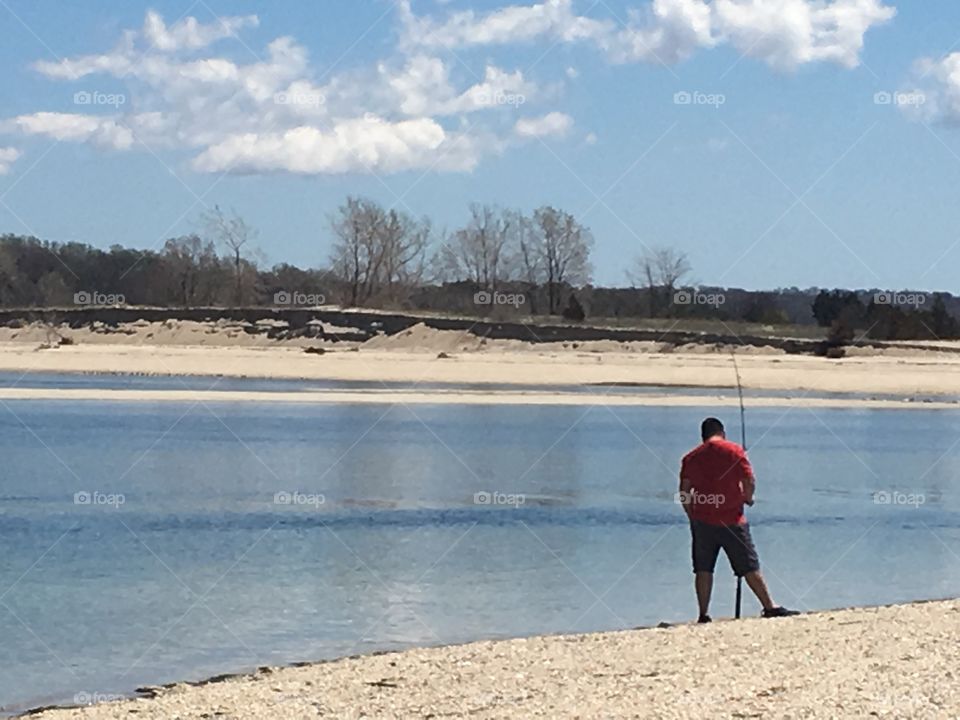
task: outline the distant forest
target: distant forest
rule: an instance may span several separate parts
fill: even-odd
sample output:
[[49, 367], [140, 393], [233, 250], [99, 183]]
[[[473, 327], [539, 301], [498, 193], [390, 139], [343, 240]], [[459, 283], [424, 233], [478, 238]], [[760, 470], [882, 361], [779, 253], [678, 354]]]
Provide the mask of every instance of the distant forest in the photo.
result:
[[834, 341], [845, 342], [861, 337], [873, 339], [943, 339], [960, 337], [960, 299], [949, 294], [871, 289], [858, 290], [788, 289], [758, 291], [697, 285], [692, 279], [693, 269], [683, 251], [668, 247], [647, 248], [623, 263], [625, 287], [609, 288], [591, 285], [593, 236], [573, 215], [552, 207], [541, 207], [531, 214], [489, 206], [471, 205], [469, 222], [462, 228], [438, 233], [430, 222], [361, 198], [348, 198], [330, 219], [327, 230], [332, 249], [325, 268], [300, 268], [286, 263], [267, 267], [257, 246], [258, 233], [239, 215], [216, 207], [199, 218], [196, 233], [166, 240], [161, 247], [140, 250], [114, 245], [107, 251], [79, 243], [59, 243], [10, 234], [0, 236], [0, 307], [25, 308], [124, 304], [162, 307], [341, 306], [488, 316], [498, 319], [556, 315], [569, 322], [593, 320], [695, 319], [775, 325], [819, 325]]

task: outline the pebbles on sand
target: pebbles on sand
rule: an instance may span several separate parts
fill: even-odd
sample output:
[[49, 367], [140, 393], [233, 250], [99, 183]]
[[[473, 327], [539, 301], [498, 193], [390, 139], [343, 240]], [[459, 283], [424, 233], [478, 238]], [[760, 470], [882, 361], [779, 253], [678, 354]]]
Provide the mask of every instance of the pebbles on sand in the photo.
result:
[[272, 669], [197, 686], [182, 684], [160, 690], [155, 698], [125, 701], [81, 709], [50, 710], [38, 716], [44, 720], [63, 720], [235, 718], [239, 720], [322, 718], [710, 718], [960, 718], [960, 600], [879, 608], [853, 609], [772, 620], [761, 619], [573, 636], [541, 637], [406, 651], [292, 668]]

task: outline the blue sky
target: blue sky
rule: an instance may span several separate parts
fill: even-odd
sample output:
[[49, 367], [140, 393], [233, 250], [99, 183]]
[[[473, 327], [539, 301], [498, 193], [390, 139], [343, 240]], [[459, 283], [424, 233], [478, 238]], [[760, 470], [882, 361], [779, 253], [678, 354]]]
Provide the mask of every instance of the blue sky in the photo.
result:
[[0, 0], [0, 64], [0, 232], [29, 233], [52, 240], [158, 248], [166, 238], [199, 229], [199, 217], [207, 206], [234, 208], [259, 230], [259, 248], [268, 261], [320, 266], [329, 254], [328, 215], [350, 193], [432, 217], [439, 229], [465, 223], [470, 201], [530, 210], [549, 203], [578, 215], [597, 237], [593, 258], [597, 283], [624, 284], [624, 271], [645, 246], [674, 246], [688, 253], [698, 282], [752, 288], [832, 286], [959, 290], [960, 238], [956, 193], [960, 170], [960, 7], [949, 0], [764, 0], [612, 0], [559, 0], [503, 2], [347, 0], [306, 3], [105, 0], [94, 5], [35, 0]]

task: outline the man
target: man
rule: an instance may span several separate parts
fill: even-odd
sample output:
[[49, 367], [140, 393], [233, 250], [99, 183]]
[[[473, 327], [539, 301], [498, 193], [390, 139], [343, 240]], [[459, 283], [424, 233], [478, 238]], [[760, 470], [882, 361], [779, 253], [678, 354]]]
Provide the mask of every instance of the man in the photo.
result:
[[726, 440], [724, 427], [720, 420], [711, 417], [704, 420], [701, 426], [702, 443], [683, 457], [680, 475], [680, 500], [691, 524], [693, 566], [699, 610], [699, 623], [712, 622], [708, 613], [715, 566], [719, 551], [723, 549], [736, 575], [745, 579], [763, 607], [763, 617], [781, 617], [799, 614], [774, 604], [760, 570], [759, 562], [743, 510], [744, 504], [752, 506], [754, 502], [755, 478], [744, 448]]

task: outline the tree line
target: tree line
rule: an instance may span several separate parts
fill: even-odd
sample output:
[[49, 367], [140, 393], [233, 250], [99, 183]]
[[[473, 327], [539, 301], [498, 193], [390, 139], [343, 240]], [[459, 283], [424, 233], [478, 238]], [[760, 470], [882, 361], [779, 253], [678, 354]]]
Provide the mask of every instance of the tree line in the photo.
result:
[[623, 264], [627, 287], [603, 288], [592, 285], [593, 233], [572, 214], [547, 205], [529, 213], [487, 205], [471, 204], [467, 223], [451, 231], [439, 231], [427, 220], [364, 198], [350, 197], [334, 211], [326, 229], [331, 249], [326, 263], [320, 268], [301, 268], [284, 263], [267, 267], [257, 246], [258, 232], [238, 214], [216, 206], [198, 218], [195, 233], [168, 239], [161, 247], [142, 251], [115, 244], [106, 250], [79, 243], [60, 243], [9, 234], [0, 236], [0, 305], [7, 307], [47, 307], [118, 302], [161, 307], [238, 307], [308, 303], [403, 310], [420, 310], [501, 317], [548, 315], [578, 321], [586, 318], [648, 318], [741, 321], [771, 325], [818, 323], [837, 339], [856, 336], [892, 339], [957, 336], [958, 300], [949, 295], [903, 294], [874, 292], [868, 291], [827, 291], [791, 289], [764, 292], [698, 286], [691, 278], [692, 268], [686, 253], [669, 245], [641, 248]]
[[117, 245], [105, 250], [78, 243], [58, 243], [9, 234], [0, 236], [0, 305], [8, 307], [63, 306], [75, 302], [75, 295], [122, 298], [127, 304], [165, 306], [245, 306], [271, 304], [278, 291], [293, 291], [351, 307], [405, 308], [424, 286], [465, 282], [490, 292], [515, 282], [544, 291], [547, 301], [539, 313], [558, 314], [564, 292], [590, 282], [593, 235], [571, 214], [548, 206], [528, 214], [486, 206], [471, 206], [469, 223], [450, 233], [436, 233], [430, 222], [366, 199], [349, 197], [337, 210], [329, 224], [331, 254], [325, 267], [303, 269], [284, 263], [266, 269], [254, 244], [258, 233], [238, 214], [215, 207], [199, 219], [198, 232], [166, 240], [161, 248], [141, 251]]
[[957, 338], [960, 334], [960, 324], [947, 307], [947, 301], [956, 299], [945, 293], [928, 293], [879, 291], [863, 294], [845, 290], [823, 291], [818, 292], [812, 306], [813, 315], [819, 325], [829, 329], [829, 336], [839, 342], [848, 342], [859, 337], [890, 340]]

